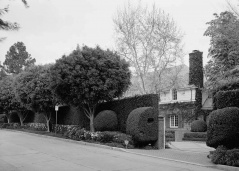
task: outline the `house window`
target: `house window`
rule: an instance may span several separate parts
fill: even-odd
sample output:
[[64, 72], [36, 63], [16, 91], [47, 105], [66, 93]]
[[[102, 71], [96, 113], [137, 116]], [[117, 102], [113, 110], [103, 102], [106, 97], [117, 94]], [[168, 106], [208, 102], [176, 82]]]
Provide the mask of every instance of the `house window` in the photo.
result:
[[172, 98], [173, 100], [177, 100], [177, 91], [178, 90], [174, 89], [172, 91]]
[[178, 120], [178, 115], [171, 115], [170, 118], [170, 128], [178, 128], [178, 123], [179, 125]]

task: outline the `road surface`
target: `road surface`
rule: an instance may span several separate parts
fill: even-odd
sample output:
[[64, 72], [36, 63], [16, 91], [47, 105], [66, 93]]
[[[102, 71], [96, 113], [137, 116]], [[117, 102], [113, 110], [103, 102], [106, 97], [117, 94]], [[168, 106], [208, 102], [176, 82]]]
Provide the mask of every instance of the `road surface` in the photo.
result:
[[83, 145], [76, 142], [69, 142], [54, 138], [50, 138], [28, 134], [20, 132], [16, 132], [0, 129], [0, 171], [49, 171], [75, 171], [73, 170], [82, 171], [161, 171], [191, 171], [189, 170], [198, 171], [212, 171], [217, 169], [203, 167], [181, 163], [143, 156], [115, 150]]

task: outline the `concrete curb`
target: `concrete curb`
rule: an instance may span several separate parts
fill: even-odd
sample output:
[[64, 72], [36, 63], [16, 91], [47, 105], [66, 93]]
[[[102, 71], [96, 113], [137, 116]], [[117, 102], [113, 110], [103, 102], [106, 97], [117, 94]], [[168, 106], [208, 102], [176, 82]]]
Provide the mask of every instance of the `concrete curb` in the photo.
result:
[[[116, 147], [111, 147], [106, 145], [91, 143], [86, 142], [82, 141], [78, 141], [70, 139], [66, 139], [57, 137], [50, 136], [38, 134], [28, 132], [20, 131], [21, 130], [3, 129], [5, 130], [15, 132], [19, 132], [32, 135], [46, 138], [55, 139], [67, 142], [76, 143], [78, 144], [91, 146], [108, 149], [124, 152], [137, 155], [160, 159], [165, 160], [182, 163], [192, 165], [196, 165], [196, 166], [212, 168], [228, 171], [239, 171], [239, 167], [235, 167], [223, 165], [218, 165], [214, 164], [210, 165], [204, 165], [196, 163], [173, 159], [161, 157], [150, 155], [134, 152], [129, 151], [126, 149], [124, 149]], [[182, 149], [181, 151], [183, 151]]]

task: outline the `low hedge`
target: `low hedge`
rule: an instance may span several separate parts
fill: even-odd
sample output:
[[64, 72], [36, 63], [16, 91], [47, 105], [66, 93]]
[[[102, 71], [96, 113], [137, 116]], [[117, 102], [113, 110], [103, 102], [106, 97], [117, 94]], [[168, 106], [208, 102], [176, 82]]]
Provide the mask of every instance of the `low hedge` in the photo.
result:
[[187, 132], [189, 133], [184, 133], [184, 135], [183, 140], [192, 141], [206, 141], [207, 137], [207, 132]]
[[203, 132], [207, 131], [207, 125], [205, 121], [201, 120], [196, 120], [192, 122], [191, 127], [191, 132]]
[[219, 109], [214, 111], [210, 113], [209, 118], [207, 134], [207, 139], [206, 144], [211, 147], [216, 148], [221, 145], [222, 145], [230, 149], [239, 147], [239, 108], [235, 107], [226, 107], [228, 108]]
[[232, 149], [228, 150], [227, 148], [223, 146], [219, 146], [215, 151], [210, 152], [209, 158], [210, 158], [213, 163], [218, 164], [232, 166], [239, 167], [239, 149]]

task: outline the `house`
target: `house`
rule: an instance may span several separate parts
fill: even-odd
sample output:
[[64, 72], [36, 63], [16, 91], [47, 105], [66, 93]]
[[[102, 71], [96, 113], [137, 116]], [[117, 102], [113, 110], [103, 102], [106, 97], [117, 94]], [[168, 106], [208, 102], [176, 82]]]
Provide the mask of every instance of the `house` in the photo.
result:
[[190, 125], [193, 120], [198, 119], [202, 119], [206, 120], [206, 117], [212, 109], [212, 99], [206, 90], [203, 89], [203, 75], [202, 52], [196, 50], [189, 54], [189, 65], [188, 72], [184, 73], [184, 77], [188, 77], [188, 79], [186, 78], [183, 80], [188, 80], [188, 82], [181, 83], [160, 91], [160, 97], [159, 108], [160, 114], [165, 117], [166, 125], [166, 129], [190, 129]]

